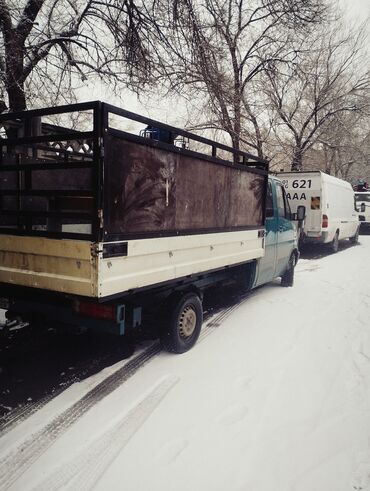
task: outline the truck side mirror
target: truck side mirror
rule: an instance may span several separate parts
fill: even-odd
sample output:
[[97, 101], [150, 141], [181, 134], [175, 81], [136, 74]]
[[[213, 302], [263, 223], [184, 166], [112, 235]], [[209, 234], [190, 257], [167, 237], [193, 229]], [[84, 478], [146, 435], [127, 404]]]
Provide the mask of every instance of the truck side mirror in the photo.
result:
[[306, 211], [306, 207], [302, 205], [301, 205], [297, 207], [297, 211], [296, 216], [297, 214], [297, 220], [299, 221], [303, 221], [305, 218]]

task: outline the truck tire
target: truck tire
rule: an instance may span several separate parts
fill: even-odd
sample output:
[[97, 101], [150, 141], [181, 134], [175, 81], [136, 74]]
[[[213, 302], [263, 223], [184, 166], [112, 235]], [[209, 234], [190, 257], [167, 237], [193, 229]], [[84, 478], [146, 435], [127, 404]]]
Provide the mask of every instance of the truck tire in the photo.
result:
[[180, 297], [176, 296], [170, 303], [168, 317], [162, 330], [161, 335], [161, 341], [163, 348], [170, 352], [177, 353], [183, 353], [191, 349], [195, 344], [200, 334], [203, 318], [203, 310], [201, 301], [198, 295], [194, 293], [188, 293]]
[[252, 289], [256, 276], [256, 261], [251, 261], [253, 262], [248, 263], [240, 268], [240, 271], [236, 281], [237, 287], [239, 292], [243, 294], [248, 292]]
[[360, 227], [358, 227], [356, 232], [354, 236], [350, 238], [350, 242], [353, 244], [357, 244], [359, 240], [359, 235]]
[[298, 248], [300, 252], [303, 249], [305, 241], [304, 240], [304, 235], [302, 231], [299, 235], [298, 242]]
[[281, 286], [286, 287], [292, 287], [294, 283], [294, 273], [296, 262], [296, 257], [294, 253], [290, 256], [286, 272], [282, 275], [281, 280]]
[[336, 253], [338, 251], [339, 245], [339, 231], [337, 230], [331, 243], [330, 244], [330, 249], [332, 253]]

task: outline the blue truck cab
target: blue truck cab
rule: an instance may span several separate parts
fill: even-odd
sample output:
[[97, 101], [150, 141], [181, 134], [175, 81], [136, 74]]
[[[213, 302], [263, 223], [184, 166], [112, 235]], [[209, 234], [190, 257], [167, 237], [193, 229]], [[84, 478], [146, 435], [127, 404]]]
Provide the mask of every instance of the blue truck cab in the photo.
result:
[[265, 241], [265, 253], [263, 257], [257, 261], [255, 277], [253, 287], [259, 286], [273, 280], [275, 278], [282, 277], [282, 286], [293, 286], [294, 268], [299, 258], [298, 242], [297, 235], [297, 228], [294, 221], [298, 221], [303, 219], [304, 209], [300, 210], [300, 214], [292, 214], [284, 188], [280, 180], [270, 175], [268, 183], [266, 202]]

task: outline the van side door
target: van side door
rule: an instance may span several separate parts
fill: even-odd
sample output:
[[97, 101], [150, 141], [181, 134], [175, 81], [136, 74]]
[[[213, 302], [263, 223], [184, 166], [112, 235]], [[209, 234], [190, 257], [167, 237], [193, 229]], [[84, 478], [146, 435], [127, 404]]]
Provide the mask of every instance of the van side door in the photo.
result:
[[275, 276], [281, 276], [285, 271], [292, 252], [294, 248], [296, 233], [294, 226], [290, 219], [291, 211], [290, 213], [290, 208], [282, 183], [276, 182], [275, 191], [276, 191], [277, 213], [277, 252]]

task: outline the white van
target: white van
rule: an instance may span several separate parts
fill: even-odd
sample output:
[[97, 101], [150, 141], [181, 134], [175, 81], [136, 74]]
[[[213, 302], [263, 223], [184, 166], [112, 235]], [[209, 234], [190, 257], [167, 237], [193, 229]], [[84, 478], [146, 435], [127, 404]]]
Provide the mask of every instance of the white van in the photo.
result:
[[356, 208], [354, 192], [350, 183], [319, 171], [310, 172], [283, 172], [278, 174], [285, 188], [292, 212], [296, 212], [299, 205], [306, 206], [306, 217], [301, 232], [301, 243], [318, 243], [329, 244], [333, 252], [338, 251], [338, 241], [344, 239], [349, 239], [354, 243], [358, 242], [359, 226], [359, 216]]
[[357, 208], [360, 210], [359, 218], [360, 222], [360, 229], [370, 231], [370, 191], [366, 191], [362, 192], [355, 192], [355, 196]]

